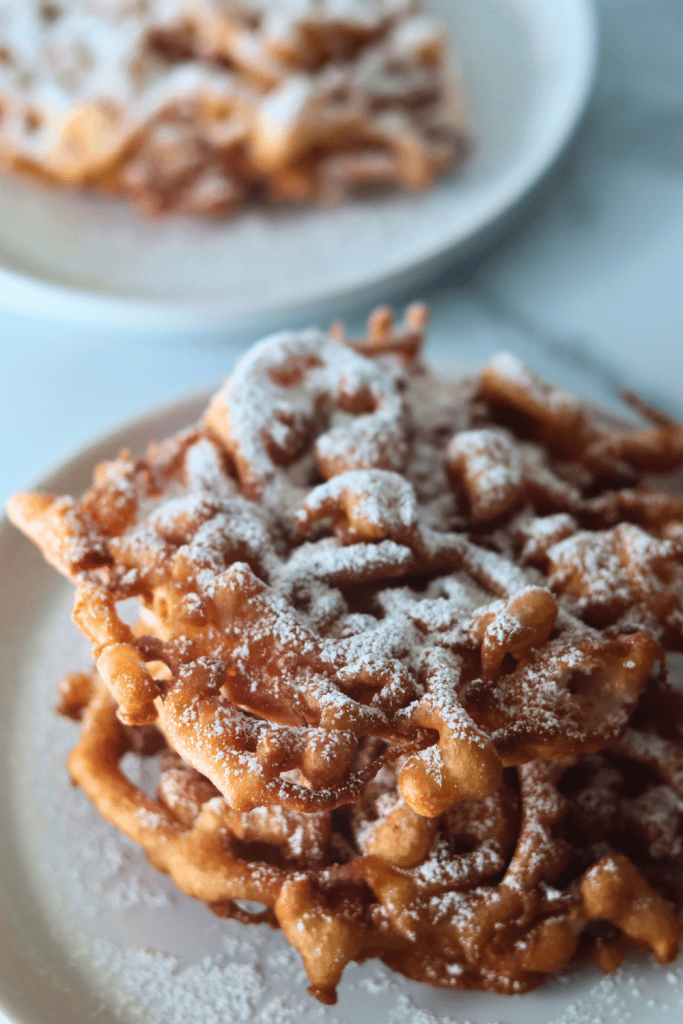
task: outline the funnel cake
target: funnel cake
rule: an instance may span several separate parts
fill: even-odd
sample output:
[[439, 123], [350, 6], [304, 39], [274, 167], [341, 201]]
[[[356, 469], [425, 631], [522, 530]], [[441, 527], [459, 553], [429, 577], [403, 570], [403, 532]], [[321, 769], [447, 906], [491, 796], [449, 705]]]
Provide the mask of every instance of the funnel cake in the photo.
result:
[[213, 0], [153, 0], [149, 2], [74, 0], [56, 1], [0, 4], [0, 162], [11, 171], [28, 172], [62, 186], [81, 187], [129, 198], [145, 213], [226, 214], [253, 198], [330, 203], [368, 184], [395, 184], [421, 190], [464, 157], [469, 133], [462, 88], [449, 64], [444, 30], [424, 14], [415, 0], [312, 0], [294, 4], [284, 0], [242, 0], [228, 4]]
[[[450, 385], [433, 376], [419, 358], [429, 313], [415, 304], [398, 324], [386, 308], [372, 314], [365, 339], [350, 339], [342, 327], [274, 335], [245, 354], [198, 424], [134, 457], [128, 451], [96, 468], [93, 487], [80, 499], [41, 494], [14, 496], [9, 516], [76, 587], [74, 619], [94, 646], [98, 678], [72, 677], [63, 697], [66, 710], [86, 709], [82, 737], [71, 759], [71, 773], [110, 820], [127, 832], [186, 891], [231, 914], [236, 899], [258, 899], [301, 953], [315, 994], [329, 1001], [346, 962], [376, 955], [411, 977], [448, 985], [521, 992], [589, 946], [604, 967], [616, 962], [625, 943], [650, 945], [662, 961], [675, 956], [679, 938], [674, 885], [657, 895], [648, 865], [679, 858], [678, 824], [661, 824], [667, 808], [678, 823], [681, 705], [667, 683], [666, 652], [682, 650], [683, 500], [655, 486], [652, 473], [670, 474], [683, 463], [683, 427], [628, 395], [630, 403], [651, 422], [645, 428], [616, 426], [540, 380], [510, 355], [497, 356], [472, 380]], [[168, 747], [157, 803], [141, 796], [121, 774], [117, 761], [137, 736]], [[604, 835], [588, 824], [595, 785], [614, 806]], [[125, 624], [119, 604], [133, 597], [141, 612], [136, 627]]]
[[[672, 764], [683, 757], [681, 703], [660, 674], [647, 691], [626, 741], [608, 751], [554, 762], [535, 761], [507, 772], [489, 797], [457, 803], [437, 819], [420, 817], [401, 799], [394, 766], [386, 766], [366, 788], [360, 804], [307, 814], [274, 806], [239, 812], [229, 805], [212, 784], [166, 747], [162, 755], [156, 799], [148, 797], [123, 774], [119, 761], [130, 749], [148, 755], [164, 743], [162, 735], [123, 725], [105, 684], [76, 674], [65, 681], [65, 689], [79, 694], [70, 711], [83, 714], [82, 735], [69, 760], [70, 772], [105, 817], [141, 845], [156, 868], [168, 872], [183, 892], [205, 901], [216, 914], [279, 927], [301, 955], [311, 983], [310, 992], [326, 1004], [335, 1002], [335, 988], [348, 961], [375, 956], [408, 977], [444, 987], [486, 989], [506, 994], [524, 992], [581, 955], [590, 954], [605, 972], [616, 969], [628, 947], [650, 948], [663, 964], [675, 958], [682, 930], [678, 917], [680, 868], [683, 863], [683, 790], [679, 776], [672, 782]], [[263, 904], [263, 911], [243, 909], [240, 899]], [[640, 768], [647, 748], [648, 771]]]

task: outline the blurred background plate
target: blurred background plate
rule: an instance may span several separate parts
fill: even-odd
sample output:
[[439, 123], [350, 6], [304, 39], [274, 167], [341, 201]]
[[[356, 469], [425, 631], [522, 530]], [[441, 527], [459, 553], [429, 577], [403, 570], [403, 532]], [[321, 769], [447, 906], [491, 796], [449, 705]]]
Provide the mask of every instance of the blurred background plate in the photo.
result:
[[592, 83], [596, 51], [595, 15], [590, 0], [429, 0], [430, 9], [451, 29], [456, 53], [463, 61], [475, 128], [475, 151], [464, 168], [421, 195], [391, 194], [377, 200], [357, 201], [332, 210], [300, 209], [248, 212], [225, 222], [207, 223], [180, 218], [147, 222], [122, 203], [65, 194], [10, 179], [0, 180], [0, 307], [73, 322], [162, 330], [220, 327], [313, 311], [331, 299], [371, 300], [381, 287], [406, 287], [446, 259], [467, 254], [485, 239], [492, 226], [534, 186], [560, 153], [583, 111]]

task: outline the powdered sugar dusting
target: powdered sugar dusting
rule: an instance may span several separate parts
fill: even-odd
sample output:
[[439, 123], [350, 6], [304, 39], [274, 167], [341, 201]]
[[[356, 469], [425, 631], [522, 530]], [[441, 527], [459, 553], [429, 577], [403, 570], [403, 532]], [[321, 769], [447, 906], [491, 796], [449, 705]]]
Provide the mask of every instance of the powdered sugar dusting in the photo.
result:
[[[263, 804], [299, 801], [319, 810], [341, 783], [361, 784], [339, 760], [329, 774], [302, 770], [311, 743], [332, 765], [342, 749], [370, 736], [406, 746], [429, 727], [433, 750], [421, 752], [421, 769], [433, 778], [457, 761], [456, 747], [477, 747], [490, 771], [500, 749], [512, 760], [561, 742], [564, 754], [623, 730], [637, 689], [651, 668], [646, 651], [628, 650], [632, 689], [600, 701], [601, 713], [588, 712], [582, 690], [611, 669], [599, 614], [610, 614], [608, 638], [646, 626], [658, 636], [683, 612], [658, 598], [671, 583], [660, 567], [676, 556], [676, 542], [627, 523], [605, 530], [578, 529], [579, 515], [595, 515], [593, 493], [603, 478], [588, 465], [566, 468], [548, 446], [522, 439], [495, 424], [495, 410], [481, 406], [496, 374], [520, 389], [528, 406], [542, 405], [547, 422], [576, 412], [589, 438], [607, 442], [576, 405], [566, 409], [554, 392], [503, 357], [482, 371], [479, 399], [451, 391], [414, 363], [379, 350], [371, 355], [336, 334], [312, 330], [280, 333], [261, 342], [243, 357], [195, 430], [171, 440], [145, 462], [121, 457], [70, 516], [63, 568], [74, 574], [91, 560], [95, 587], [104, 549], [110, 560], [104, 584], [122, 595], [137, 594], [150, 611], [153, 632], [174, 638], [175, 680], [197, 668], [213, 677], [226, 673], [225, 692], [201, 712], [194, 695], [165, 724], [179, 753], [234, 803], [247, 778]], [[302, 773], [301, 784], [280, 778], [280, 754], [266, 755], [266, 734]], [[91, 511], [105, 504], [117, 513], [100, 531]], [[227, 750], [236, 752], [240, 784], [225, 767]], [[292, 709], [286, 729], [273, 713], [275, 705]], [[653, 607], [669, 608], [666, 622], [654, 623]], [[568, 508], [545, 517], [537, 512], [558, 506]], [[428, 813], [414, 793], [411, 806]], [[460, 681], [463, 662], [470, 676]]]
[[182, 968], [175, 957], [131, 948], [121, 950], [112, 944], [99, 940], [93, 944], [94, 965], [112, 982], [116, 997], [115, 1013], [127, 1020], [163, 1024], [183, 1024], [200, 1019], [203, 1024], [237, 1024], [254, 1020], [254, 1011], [264, 992], [263, 972], [249, 964], [241, 964], [222, 958], [205, 958], [196, 964]]

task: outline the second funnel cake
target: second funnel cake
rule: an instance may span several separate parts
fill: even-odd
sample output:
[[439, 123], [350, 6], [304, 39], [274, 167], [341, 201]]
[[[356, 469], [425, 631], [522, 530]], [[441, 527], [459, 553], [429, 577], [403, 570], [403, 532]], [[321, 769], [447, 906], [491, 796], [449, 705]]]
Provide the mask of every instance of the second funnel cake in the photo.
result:
[[423, 14], [418, 0], [242, 0], [226, 3], [215, 0], [75, 0], [11, 2], [0, 2], [0, 162], [12, 171], [27, 172], [63, 186], [84, 188], [131, 198], [143, 212], [224, 215], [253, 199], [332, 202], [365, 185], [394, 184], [421, 190], [462, 159], [467, 149], [468, 128], [462, 86], [450, 67], [445, 30]]
[[[683, 500], [655, 488], [642, 474], [671, 471], [683, 462], [683, 428], [632, 399], [653, 425], [640, 430], [617, 428], [535, 377], [511, 356], [497, 356], [471, 382], [439, 383], [419, 359], [428, 313], [415, 305], [398, 326], [386, 309], [372, 316], [365, 339], [349, 339], [342, 328], [275, 335], [244, 356], [199, 423], [136, 459], [127, 453], [96, 468], [94, 487], [81, 499], [19, 494], [9, 504], [12, 518], [77, 587], [75, 619], [96, 647], [97, 675], [68, 677], [63, 690], [64, 709], [83, 718], [83, 733], [70, 761], [73, 775], [108, 818], [143, 846], [153, 862], [220, 913], [249, 917], [234, 900], [259, 900], [302, 955], [315, 995], [330, 1002], [346, 962], [377, 954], [406, 975], [442, 985], [522, 992], [587, 948], [607, 970], [617, 965], [626, 945], [649, 945], [663, 962], [676, 955], [680, 933], [674, 868], [681, 858], [681, 702], [668, 683], [665, 651], [682, 648]], [[119, 760], [129, 748], [147, 754], [164, 748], [157, 800], [146, 797], [121, 774]], [[142, 617], [133, 629], [119, 617], [120, 601], [138, 600]]]

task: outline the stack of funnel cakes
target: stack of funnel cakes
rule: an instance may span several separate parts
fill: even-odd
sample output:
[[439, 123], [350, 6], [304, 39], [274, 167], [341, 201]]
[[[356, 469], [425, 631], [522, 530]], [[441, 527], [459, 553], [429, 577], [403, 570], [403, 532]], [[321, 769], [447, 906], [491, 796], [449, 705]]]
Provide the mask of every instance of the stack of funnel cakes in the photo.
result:
[[[315, 997], [331, 1003], [346, 963], [376, 955], [408, 977], [443, 986], [522, 992], [587, 951], [606, 971], [616, 968], [628, 946], [651, 949], [661, 963], [675, 958], [680, 940], [678, 872], [683, 860], [683, 703], [668, 681], [666, 654], [683, 648], [683, 500], [657, 488], [643, 473], [670, 473], [683, 463], [683, 427], [628, 397], [651, 425], [631, 430], [614, 427], [536, 377], [511, 356], [494, 357], [474, 380], [451, 385], [436, 380], [419, 360], [428, 311], [416, 304], [398, 324], [387, 309], [373, 314], [364, 340], [349, 339], [341, 327], [275, 335], [247, 352], [197, 425], [133, 458], [128, 451], [96, 468], [94, 486], [79, 500], [42, 494], [16, 495], [9, 504], [11, 518], [76, 586], [75, 621], [94, 644], [97, 670], [61, 681], [62, 709], [82, 721], [81, 737], [70, 758], [70, 772], [106, 817], [141, 845], [153, 863], [219, 914], [278, 924], [302, 956]], [[157, 797], [148, 798], [123, 775], [119, 760], [129, 751], [161, 755]], [[119, 616], [119, 603], [132, 597], [140, 604], [140, 621], [131, 629]], [[266, 909], [253, 915], [235, 901], [257, 901]]]

